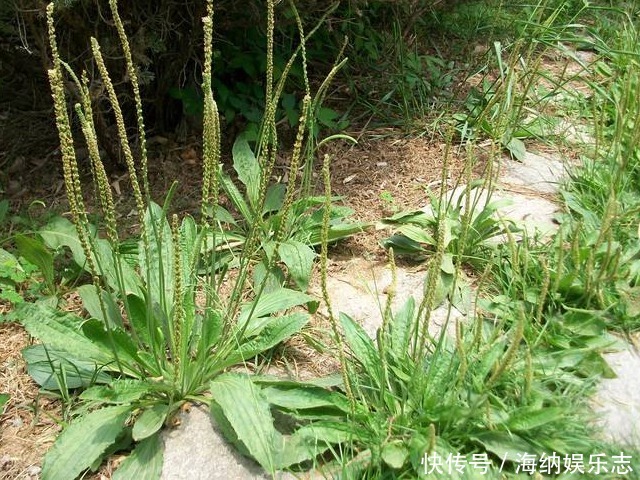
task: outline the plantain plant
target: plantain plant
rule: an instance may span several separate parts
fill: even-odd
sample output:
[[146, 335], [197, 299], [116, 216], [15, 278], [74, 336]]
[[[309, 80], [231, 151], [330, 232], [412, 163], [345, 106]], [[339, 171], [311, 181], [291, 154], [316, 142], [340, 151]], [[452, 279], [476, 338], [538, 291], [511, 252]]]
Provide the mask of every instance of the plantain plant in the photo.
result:
[[386, 248], [393, 248], [396, 253], [422, 260], [435, 250], [437, 243], [435, 232], [444, 229], [445, 250], [452, 258], [480, 269], [491, 256], [491, 252], [496, 248], [499, 239], [504, 238], [507, 234], [520, 231], [519, 227], [511, 220], [499, 218], [499, 210], [510, 203], [507, 199], [493, 200], [488, 193], [487, 180], [474, 180], [464, 187], [456, 200], [454, 191], [450, 199], [432, 196], [430, 209], [426, 211], [400, 212], [382, 221], [395, 229], [391, 236], [382, 240], [381, 244]]
[[[263, 241], [263, 212], [270, 211], [271, 194], [268, 186], [277, 152], [275, 113], [287, 71], [274, 85], [273, 72], [274, 0], [267, 1], [267, 68], [265, 113], [255, 156], [240, 139], [244, 157], [252, 155], [254, 177], [245, 182], [250, 203], [244, 215], [247, 224], [233, 279], [222, 266], [221, 240], [229, 237], [221, 229], [219, 197], [221, 186], [232, 190], [220, 166], [220, 123], [212, 88], [212, 54], [213, 8], [210, 0], [204, 21], [205, 55], [203, 78], [204, 106], [202, 213], [200, 219], [169, 215], [173, 186], [161, 206], [152, 200], [147, 174], [147, 151], [138, 78], [116, 0], [108, 1], [122, 49], [135, 103], [139, 146], [137, 159], [127, 139], [124, 118], [97, 39], [91, 38], [91, 49], [115, 117], [137, 213], [140, 232], [133, 254], [125, 249], [117, 227], [115, 205], [99, 153], [86, 72], [78, 77], [57, 53], [53, 2], [47, 8], [52, 64], [49, 74], [60, 141], [65, 184], [72, 222], [58, 219], [43, 232], [50, 244], [69, 247], [76, 262], [87, 270], [93, 282], [78, 289], [89, 317], [54, 309], [41, 304], [27, 304], [21, 312], [25, 328], [42, 343], [24, 351], [30, 370], [43, 387], [53, 389], [84, 388], [73, 416], [43, 460], [42, 477], [49, 480], [76, 478], [88, 468], [96, 469], [109, 454], [117, 450], [134, 449], [112, 478], [135, 478], [143, 471], [146, 478], [158, 478], [162, 470], [162, 448], [159, 433], [186, 401], [207, 402], [216, 421], [242, 451], [252, 456], [269, 472], [308, 460], [325, 451], [341, 432], [332, 429], [296, 428], [284, 435], [274, 428], [269, 401], [260, 386], [238, 368], [300, 331], [310, 319], [303, 307], [312, 300], [307, 294], [280, 286], [266, 291], [269, 275], [264, 274], [247, 295], [255, 251]], [[65, 76], [75, 84], [81, 99], [74, 111], [87, 145], [104, 229], [97, 230], [90, 222], [84, 200], [65, 95]], [[278, 207], [281, 226], [295, 213], [297, 172], [315, 102], [308, 89], [290, 164], [289, 179]], [[271, 251], [282, 251], [289, 237], [279, 228], [272, 232]], [[285, 70], [300, 56], [306, 70], [304, 47], [306, 39], [299, 20], [301, 44]], [[322, 396], [324, 389], [307, 385], [304, 392]], [[266, 256], [266, 273], [275, 265], [276, 255]], [[231, 293], [223, 294], [222, 284], [231, 285]]]
[[[227, 175], [220, 176], [221, 186], [237, 214], [233, 215], [219, 204], [215, 213], [217, 221], [230, 227], [223, 229], [214, 247], [220, 252], [220, 262], [237, 265], [237, 257], [246, 247], [252, 232], [256, 229], [260, 240], [255, 246], [254, 257], [261, 262], [259, 272], [266, 272], [266, 268], [272, 268], [270, 275], [283, 281], [286, 273], [298, 289], [306, 292], [317, 255], [315, 249], [321, 242], [321, 234], [324, 209], [328, 208], [330, 216], [329, 241], [334, 242], [364, 230], [369, 224], [362, 222], [350, 222], [346, 220], [353, 212], [349, 207], [335, 204], [341, 198], [333, 197], [329, 207], [325, 207], [323, 196], [315, 196], [307, 189], [305, 193], [294, 199], [288, 199], [288, 187], [285, 183], [277, 182], [269, 185], [262, 206], [257, 205], [261, 202], [257, 180], [263, 177], [263, 167], [255, 155], [246, 137], [242, 135], [236, 139], [232, 150], [234, 167], [240, 187]], [[272, 256], [287, 268], [283, 269], [276, 264], [270, 267]]]

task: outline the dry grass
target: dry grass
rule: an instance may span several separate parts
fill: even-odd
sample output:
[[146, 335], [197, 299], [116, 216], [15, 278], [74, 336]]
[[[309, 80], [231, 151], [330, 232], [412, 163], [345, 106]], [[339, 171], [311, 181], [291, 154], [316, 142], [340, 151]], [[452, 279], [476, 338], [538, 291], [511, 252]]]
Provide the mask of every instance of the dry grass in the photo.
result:
[[39, 388], [33, 381], [29, 375], [21, 355], [21, 350], [30, 344], [30, 338], [21, 326], [13, 323], [0, 324], [0, 391], [9, 394], [10, 398], [0, 419], [0, 478], [13, 479], [25, 479], [38, 478], [42, 458], [55, 439], [60, 429], [56, 421], [60, 407], [59, 403], [55, 400], [39, 395]]

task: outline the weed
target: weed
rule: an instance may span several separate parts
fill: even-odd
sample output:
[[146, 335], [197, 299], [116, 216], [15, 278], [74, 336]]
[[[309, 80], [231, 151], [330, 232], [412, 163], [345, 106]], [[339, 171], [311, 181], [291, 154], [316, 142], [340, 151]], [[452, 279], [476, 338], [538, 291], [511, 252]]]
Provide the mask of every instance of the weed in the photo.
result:
[[594, 73], [584, 81], [592, 90], [592, 119], [594, 127], [595, 145], [589, 157], [584, 158], [581, 167], [571, 170], [571, 180], [563, 190], [563, 196], [568, 210], [576, 220], [573, 230], [572, 255], [565, 260], [572, 263], [566, 270], [575, 274], [574, 284], [582, 289], [580, 297], [587, 306], [608, 312], [611, 324], [624, 329], [637, 329], [639, 324], [637, 294], [639, 260], [637, 214], [640, 210], [640, 198], [637, 191], [640, 132], [637, 122], [633, 121], [640, 113], [640, 104], [637, 93], [640, 84], [637, 22], [625, 10], [601, 7], [596, 11], [608, 19], [617, 17], [620, 33], [616, 39], [605, 41], [597, 29], [591, 29], [591, 47], [600, 54], [601, 60], [594, 64]]
[[[304, 142], [311, 130], [310, 114], [321, 104], [306, 94], [285, 186], [268, 188], [277, 152], [276, 110], [287, 72], [299, 54], [305, 70], [305, 32], [300, 31], [300, 46], [275, 84], [273, 59], [274, 1], [268, 2], [266, 107], [255, 155], [243, 137], [234, 146], [234, 165], [246, 192], [245, 198], [221, 171], [219, 114], [212, 90], [212, 2], [208, 2], [208, 15], [203, 19], [205, 36], [203, 154], [202, 220], [168, 214], [174, 189], [170, 189], [162, 206], [152, 202], [147, 176], [145, 129], [136, 72], [116, 0], [110, 0], [111, 13], [121, 44], [135, 104], [140, 157], [136, 160], [128, 142], [123, 115], [97, 40], [92, 38], [92, 51], [113, 110], [139, 219], [140, 236], [134, 249], [122, 247], [132, 242], [120, 240], [111, 190], [99, 154], [86, 73], [78, 77], [58, 56], [52, 4], [47, 9], [53, 66], [49, 73], [61, 146], [65, 184], [73, 222], [57, 219], [42, 232], [52, 245], [69, 247], [75, 261], [87, 271], [94, 282], [78, 289], [89, 319], [37, 303], [25, 305], [20, 311], [21, 321], [29, 333], [44, 342], [23, 352], [34, 378], [45, 388], [55, 389], [69, 403], [67, 389], [84, 388], [68, 425], [44, 458], [43, 479], [74, 479], [88, 468], [96, 469], [104, 457], [116, 449], [134, 448], [115, 476], [127, 479], [142, 467], [151, 478], [160, 476], [162, 450], [158, 433], [185, 401], [205, 401], [223, 429], [269, 472], [311, 459], [328, 448], [332, 430], [319, 436], [313, 429], [298, 428], [286, 438], [275, 429], [270, 407], [260, 387], [245, 374], [226, 372], [233, 365], [243, 365], [289, 338], [305, 326], [310, 316], [301, 308], [312, 300], [307, 294], [281, 287], [266, 289], [278, 253], [296, 284], [304, 286], [313, 260], [314, 225], [324, 225], [326, 216], [341, 220], [346, 211], [324, 206], [325, 200], [297, 199], [297, 182]], [[75, 109], [90, 156], [105, 232], [98, 232], [91, 224], [85, 207], [65, 98], [63, 76], [65, 70], [82, 95]], [[231, 236], [218, 228], [227, 218], [218, 203], [221, 187], [233, 200], [245, 223], [233, 279], [229, 280], [221, 251]], [[258, 249], [265, 251], [265, 271], [250, 297], [246, 296], [247, 279]], [[338, 224], [332, 232], [337, 240], [346, 231]], [[230, 280], [231, 292], [223, 295], [221, 285]]]
[[[515, 476], [522, 473], [521, 455], [533, 452], [537, 459], [559, 455], [560, 459], [586, 458], [606, 447], [592, 434], [588, 401], [598, 377], [613, 375], [600, 353], [619, 342], [607, 331], [618, 322], [630, 320], [623, 310], [633, 303], [619, 309], [621, 284], [633, 298], [637, 271], [637, 223], [619, 212], [619, 197], [633, 204], [628, 189], [637, 170], [626, 170], [626, 164], [635, 162], [637, 152], [628, 140], [636, 139], [635, 104], [625, 92], [636, 92], [630, 70], [624, 69], [622, 86], [607, 89], [615, 94], [598, 99], [598, 112], [607, 97], [612, 103], [607, 122], [600, 125], [603, 160], [592, 165], [595, 173], [602, 164], [615, 180], [613, 189], [603, 182], [594, 181], [593, 211], [565, 192], [580, 220], [564, 219], [559, 235], [545, 243], [538, 238], [514, 237], [515, 229], [493, 216], [497, 207], [489, 199], [468, 201], [477, 185], [470, 181], [459, 203], [448, 201], [443, 192], [432, 204], [432, 212], [402, 212], [386, 220], [396, 226], [397, 235], [385, 241], [391, 252], [417, 254], [430, 259], [421, 304], [410, 300], [397, 312], [390, 311], [391, 293], [384, 311], [383, 324], [374, 341], [347, 315], [339, 315], [339, 330], [346, 348], [345, 396], [351, 401], [351, 422], [355, 423], [350, 444], [340, 451], [339, 468], [345, 477], [372, 478], [415, 478], [429, 458], [488, 453], [488, 459]], [[523, 153], [513, 129], [522, 124], [526, 95], [515, 101], [522, 89], [526, 93], [540, 70], [537, 46], [522, 57], [518, 46], [504, 66], [500, 45], [495, 46], [499, 65], [499, 89], [490, 88], [478, 115], [488, 120], [492, 139], [518, 156]], [[429, 334], [430, 313], [439, 300], [438, 287], [448, 257], [455, 285], [460, 263], [478, 257], [485, 259], [474, 317], [455, 325], [455, 337], [444, 332], [433, 339]], [[531, 13], [526, 27], [535, 29], [534, 41], [549, 44], [551, 26], [563, 11], [545, 3]], [[501, 235], [504, 243], [487, 248], [487, 240]], [[620, 228], [623, 243], [613, 235]]]
[[496, 248], [497, 240], [504, 237], [506, 233], [520, 231], [514, 223], [498, 217], [497, 212], [505, 204], [504, 200], [492, 201], [483, 189], [484, 181], [476, 181], [465, 187], [456, 198], [440, 200], [432, 194], [431, 208], [427, 211], [401, 212], [383, 220], [387, 224], [394, 226], [396, 233], [381, 242], [385, 248], [393, 248], [397, 253], [422, 258], [434, 252], [437, 244], [436, 234], [440, 229], [444, 231], [444, 248], [457, 262], [468, 263], [482, 270], [484, 262], [491, 258], [491, 251]]
[[[245, 248], [252, 232], [260, 237], [260, 243], [256, 246], [262, 254], [254, 255], [261, 260], [264, 267], [269, 267], [271, 256], [285, 264], [291, 278], [302, 291], [306, 290], [310, 277], [316, 254], [312, 247], [320, 244], [320, 235], [325, 202], [322, 197], [305, 196], [295, 200], [287, 199], [291, 194], [291, 187], [282, 183], [271, 184], [267, 188], [261, 210], [257, 212], [260, 192], [258, 187], [264, 176], [263, 168], [253, 153], [246, 138], [242, 136], [237, 139], [233, 148], [234, 167], [245, 192], [245, 196], [227, 175], [221, 175], [221, 186], [237, 211], [241, 214], [238, 221], [225, 209], [219, 205], [215, 217], [217, 221], [231, 225], [231, 229], [220, 234], [213, 247], [221, 251], [220, 261], [224, 262], [228, 252], [231, 264], [235, 264], [232, 258]], [[337, 198], [333, 198], [330, 207], [330, 241], [335, 241], [361, 231], [369, 225], [363, 223], [349, 223], [344, 220], [352, 213], [351, 209], [334, 205]], [[280, 267], [274, 266], [277, 277], [284, 277], [284, 272], [280, 271]], [[295, 178], [290, 178], [289, 182], [295, 184]]]
[[0, 299], [5, 300], [14, 304], [18, 304], [24, 301], [23, 297], [20, 293], [21, 287], [30, 277], [31, 274], [36, 270], [35, 266], [25, 261], [21, 261], [8, 251], [4, 249], [0, 249], [0, 285], [2, 289], [0, 292]]
[[[348, 355], [346, 360], [348, 384], [346, 394], [351, 400], [351, 436], [346, 452], [339, 461], [343, 474], [350, 478], [423, 477], [438, 470], [428, 470], [425, 463], [441, 460], [442, 472], [446, 476], [445, 459], [457, 454], [460, 458], [486, 461], [486, 471], [496, 475], [499, 466], [505, 473], [510, 466], [517, 473], [522, 455], [559, 455], [563, 458], [577, 452], [586, 454], [599, 446], [598, 442], [590, 439], [587, 423], [589, 412], [585, 399], [593, 384], [593, 372], [587, 382], [577, 382], [574, 369], [561, 358], [537, 352], [535, 336], [530, 330], [530, 322], [521, 309], [517, 314], [511, 310], [485, 317], [479, 310], [471, 323], [457, 323], [454, 339], [444, 332], [432, 340], [422, 339], [431, 312], [410, 300], [395, 313], [386, 307], [383, 324], [374, 341], [348, 316], [340, 314], [340, 325]], [[431, 302], [427, 293], [423, 305]]]

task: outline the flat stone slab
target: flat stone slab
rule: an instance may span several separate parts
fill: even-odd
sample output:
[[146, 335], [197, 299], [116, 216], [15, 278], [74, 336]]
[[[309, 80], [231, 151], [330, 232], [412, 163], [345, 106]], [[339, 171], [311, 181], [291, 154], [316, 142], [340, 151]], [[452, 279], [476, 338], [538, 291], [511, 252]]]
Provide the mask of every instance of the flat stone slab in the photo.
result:
[[181, 412], [180, 417], [180, 425], [172, 430], [165, 430], [162, 435], [164, 446], [164, 456], [161, 480], [227, 480], [231, 479], [254, 480], [264, 480], [269, 478], [258, 464], [238, 453], [234, 447], [225, 440], [222, 434], [213, 424], [206, 408], [202, 406], [193, 408], [188, 412]]
[[[359, 323], [371, 338], [375, 340], [377, 330], [382, 326], [383, 314], [392, 282], [392, 274], [390, 266], [386, 264], [378, 264], [357, 258], [341, 264], [342, 271], [328, 273], [327, 286], [334, 315], [343, 312]], [[427, 274], [426, 270], [409, 270], [397, 267], [395, 292], [391, 306], [393, 311], [398, 311], [412, 295], [418, 306], [423, 297], [424, 283]], [[456, 320], [466, 318], [465, 314], [452, 307], [450, 313], [448, 302], [432, 310], [429, 331], [433, 337], [437, 337], [446, 324], [448, 334], [454, 335]], [[320, 312], [326, 314], [326, 308]], [[317, 296], [320, 292], [314, 292]]]
[[603, 356], [618, 377], [613, 379], [602, 379], [599, 385], [598, 392], [593, 400], [594, 408], [605, 439], [614, 443], [640, 448], [640, 374], [640, 354], [631, 347], [627, 349], [613, 353], [609, 353]]
[[269, 475], [254, 461], [238, 453], [234, 446], [227, 441], [211, 419], [205, 406], [193, 406], [190, 410], [179, 413], [180, 424], [176, 428], [162, 431], [162, 439], [164, 446], [163, 466], [161, 480], [305, 480], [316, 480], [331, 478], [328, 474], [314, 470], [300, 473], [277, 472], [275, 476]]
[[526, 235], [531, 237], [536, 233], [544, 238], [554, 234], [558, 229], [559, 225], [554, 219], [556, 215], [561, 211], [557, 204], [546, 198], [527, 195], [512, 192], [508, 194], [498, 193], [495, 198], [497, 200], [502, 198], [510, 202], [499, 210], [500, 215], [504, 218], [514, 222], [519, 227], [524, 229]]
[[500, 176], [500, 184], [508, 186], [518, 186], [534, 193], [549, 194], [554, 194], [558, 192], [559, 184], [563, 179], [565, 172], [564, 163], [557, 159], [547, 157], [529, 152], [527, 152], [522, 162], [508, 158], [504, 158], [502, 166], [503, 170]]

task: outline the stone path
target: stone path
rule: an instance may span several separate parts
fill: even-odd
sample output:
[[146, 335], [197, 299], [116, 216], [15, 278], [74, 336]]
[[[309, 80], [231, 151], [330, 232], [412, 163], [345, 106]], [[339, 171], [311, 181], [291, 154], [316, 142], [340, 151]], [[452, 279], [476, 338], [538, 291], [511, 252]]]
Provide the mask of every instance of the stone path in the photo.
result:
[[593, 401], [594, 410], [598, 417], [597, 422], [602, 428], [602, 432], [606, 440], [625, 446], [640, 448], [640, 375], [640, 355], [637, 349], [630, 345], [625, 350], [605, 354], [606, 361], [618, 377], [611, 379], [603, 379], [600, 384], [598, 393]]
[[[165, 453], [162, 479], [166, 480], [187, 479], [267, 479], [256, 464], [238, 454], [220, 435], [201, 406], [182, 415], [182, 424], [177, 428], [164, 434]], [[564, 172], [562, 161], [528, 153], [523, 163], [506, 160], [492, 200], [509, 199], [511, 203], [498, 211], [501, 216], [525, 228], [530, 236], [536, 229], [543, 235], [553, 235], [557, 227], [553, 217], [560, 209], [551, 199], [557, 191]], [[606, 358], [619, 378], [603, 381], [594, 403], [609, 439], [640, 446], [640, 428], [637, 423], [640, 416], [640, 357], [630, 350], [608, 354]], [[385, 290], [391, 283], [390, 267], [358, 259], [352, 259], [345, 263], [341, 273], [330, 274], [328, 284], [334, 311], [347, 313], [361, 324], [373, 339], [382, 322], [381, 312], [386, 300]], [[426, 271], [398, 268], [394, 307], [398, 307], [411, 295], [420, 300]], [[445, 326], [449, 310], [448, 305], [441, 305], [432, 313], [430, 333], [435, 336]], [[456, 319], [465, 318], [465, 313], [452, 308], [447, 329], [454, 327]], [[450, 193], [459, 196], [464, 189]], [[295, 478], [290, 474], [282, 478]]]

